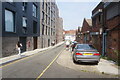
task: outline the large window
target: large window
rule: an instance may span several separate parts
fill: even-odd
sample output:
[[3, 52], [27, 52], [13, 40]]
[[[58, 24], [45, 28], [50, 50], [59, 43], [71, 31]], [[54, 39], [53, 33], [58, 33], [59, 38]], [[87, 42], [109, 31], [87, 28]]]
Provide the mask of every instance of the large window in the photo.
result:
[[42, 35], [44, 35], [44, 25], [42, 25]]
[[25, 11], [26, 11], [27, 6], [27, 2], [23, 2], [22, 5], [22, 10]]
[[8, 32], [15, 32], [15, 23], [14, 20], [15, 22], [14, 17], [14, 13], [12, 11], [6, 10], [5, 11], [5, 31]]
[[33, 4], [33, 16], [36, 17], [37, 17], [37, 8], [35, 4]]

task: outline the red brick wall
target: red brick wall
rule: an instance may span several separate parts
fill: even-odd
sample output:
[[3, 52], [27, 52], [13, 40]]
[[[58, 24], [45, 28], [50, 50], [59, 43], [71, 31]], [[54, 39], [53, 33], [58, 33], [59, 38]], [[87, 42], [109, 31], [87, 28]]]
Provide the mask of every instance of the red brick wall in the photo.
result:
[[83, 33], [81, 37], [82, 37], [82, 40], [79, 42], [84, 43], [85, 43], [84, 38], [86, 33], [89, 37], [89, 40], [85, 42], [88, 43], [90, 42], [90, 34], [85, 32], [90, 31], [91, 31], [91, 26], [89, 26], [89, 25], [85, 19], [84, 19], [81, 31]]
[[115, 17], [111, 19], [106, 22], [108, 30], [109, 29], [111, 29], [117, 26], [120, 22], [119, 23], [120, 17], [116, 16], [118, 17]]
[[120, 45], [119, 46], [119, 42], [118, 38], [119, 40], [118, 35], [118, 31], [112, 31], [108, 33], [107, 40], [107, 53], [106, 53], [108, 57], [114, 59], [112, 60], [117, 60], [118, 58], [118, 54], [115, 52], [119, 50], [119, 48], [118, 48]]
[[[107, 21], [106, 20], [107, 28], [111, 31], [108, 32], [107, 41], [107, 56], [113, 59], [113, 60], [117, 60], [118, 58], [118, 54], [116, 52], [120, 50], [119, 48], [120, 44], [119, 39], [119, 34], [120, 30], [116, 29], [115, 31], [113, 28], [118, 27], [120, 27], [120, 26], [117, 25], [120, 24], [119, 20], [120, 18], [118, 15], [117, 17], [115, 17]], [[119, 54], [120, 54], [120, 53], [119, 52]]]

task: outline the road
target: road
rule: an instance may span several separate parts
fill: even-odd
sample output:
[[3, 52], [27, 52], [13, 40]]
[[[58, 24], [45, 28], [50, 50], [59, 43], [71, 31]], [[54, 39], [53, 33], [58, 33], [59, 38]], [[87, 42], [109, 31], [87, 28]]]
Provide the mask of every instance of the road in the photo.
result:
[[[8, 80], [18, 80], [16, 79], [23, 80], [37, 80], [46, 79], [44, 80], [52, 78], [53, 79], [60, 78], [65, 79], [63, 78], [68, 78], [72, 80], [74, 79], [72, 78], [77, 78], [75, 79], [82, 78], [80, 79], [84, 78], [86, 80], [85, 78], [111, 78], [111, 79], [111, 80], [115, 80], [117, 79], [112, 79], [116, 77], [112, 77], [108, 75], [96, 73], [80, 71], [75, 70], [67, 67], [63, 65], [63, 66], [57, 63], [60, 61], [58, 61], [61, 55], [65, 54], [65, 50], [64, 45], [60, 45], [62, 46], [59, 46], [55, 48], [46, 50], [47, 51], [39, 52], [39, 53], [32, 56], [28, 57], [24, 59], [19, 60], [12, 64], [11, 63], [7, 63], [10, 65], [5, 64], [8, 66], [3, 66], [2, 69], [2, 76], [3, 80], [5, 79]], [[63, 63], [65, 62], [63, 57]], [[105, 79], [100, 79], [103, 80]], [[72, 64], [72, 61], [71, 62]]]

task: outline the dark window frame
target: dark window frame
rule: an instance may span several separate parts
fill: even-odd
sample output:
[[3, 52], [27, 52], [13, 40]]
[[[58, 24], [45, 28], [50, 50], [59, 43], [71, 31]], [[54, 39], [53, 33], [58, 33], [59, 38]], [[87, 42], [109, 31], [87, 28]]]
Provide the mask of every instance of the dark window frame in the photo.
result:
[[[13, 16], [13, 23], [14, 21], [13, 26], [13, 31], [6, 31], [6, 28], [5, 31], [6, 32], [16, 33], [16, 20], [15, 22], [16, 18], [15, 20], [16, 16], [16, 13], [13, 11], [5, 8], [4, 12], [6, 10], [12, 12]], [[6, 20], [5, 22], [5, 29], [6, 27]], [[5, 13], [5, 15], [6, 15], [6, 14]], [[5, 17], [5, 16], [4, 15], [4, 17]]]

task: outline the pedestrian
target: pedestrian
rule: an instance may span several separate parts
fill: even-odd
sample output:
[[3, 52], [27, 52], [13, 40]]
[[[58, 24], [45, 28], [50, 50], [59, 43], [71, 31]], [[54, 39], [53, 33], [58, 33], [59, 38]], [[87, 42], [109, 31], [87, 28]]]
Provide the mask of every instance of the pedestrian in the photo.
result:
[[17, 54], [20, 55], [21, 55], [22, 43], [21, 44], [19, 40], [18, 43], [17, 42], [16, 47], [19, 53]]
[[52, 46], [56, 45], [55, 44], [55, 41], [52, 41]]
[[69, 48], [70, 42], [68, 41], [66, 41], [66, 49], [69, 50]]

